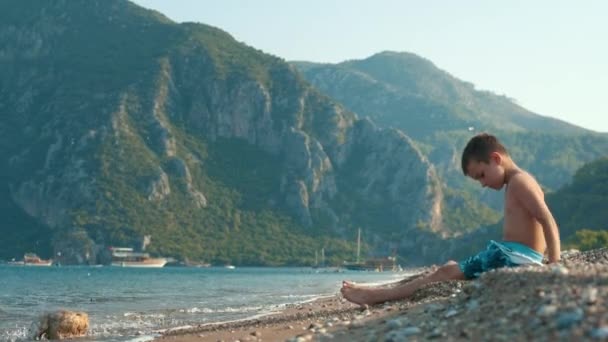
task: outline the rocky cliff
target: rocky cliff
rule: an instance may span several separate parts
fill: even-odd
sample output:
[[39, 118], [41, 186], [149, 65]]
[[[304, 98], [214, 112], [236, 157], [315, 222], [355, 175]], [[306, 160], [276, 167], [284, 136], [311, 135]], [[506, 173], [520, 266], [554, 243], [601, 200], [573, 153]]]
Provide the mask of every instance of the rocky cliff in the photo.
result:
[[[388, 241], [408, 247], [415, 231], [440, 232], [442, 224], [440, 205], [443, 197], [433, 166], [406, 135], [396, 130], [378, 128], [370, 120], [362, 120], [306, 83], [290, 64], [239, 43], [220, 29], [198, 24], [176, 24], [157, 13], [142, 9], [126, 1], [57, 1], [41, 4], [32, 0], [0, 5], [0, 104], [3, 115], [0, 124], [0, 155], [2, 162], [3, 208], [14, 207], [20, 217], [0, 228], [6, 234], [27, 225], [30, 235], [10, 234], [11, 239], [2, 241], [4, 257], [15, 257], [27, 250], [45, 248], [54, 253], [71, 250], [65, 262], [96, 262], [94, 254], [106, 245], [135, 245], [143, 235], [152, 235], [151, 252], [170, 256], [247, 264], [279, 264], [306, 263], [316, 248], [327, 247], [336, 262], [349, 256], [353, 245], [343, 242], [359, 227], [367, 233], [369, 248], [384, 253]], [[32, 235], [53, 237], [48, 241], [33, 243]]]

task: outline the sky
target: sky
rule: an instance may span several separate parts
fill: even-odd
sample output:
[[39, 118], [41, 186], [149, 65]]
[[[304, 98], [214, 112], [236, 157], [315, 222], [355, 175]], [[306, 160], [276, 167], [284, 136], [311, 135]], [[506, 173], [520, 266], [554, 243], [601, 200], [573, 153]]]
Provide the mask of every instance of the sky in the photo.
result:
[[287, 60], [335, 63], [351, 59], [362, 59], [385, 50], [416, 53], [458, 78], [475, 84], [476, 88], [508, 96], [527, 109], [542, 115], [553, 117], [599, 132], [608, 132], [608, 19], [608, 1], [598, 0], [573, 1], [553, 0], [521, 0], [499, 1], [475, 0], [450, 1], [428, 0], [228, 0], [134, 0], [141, 6], [157, 10], [176, 22], [198, 22], [217, 27], [231, 34], [236, 40]]

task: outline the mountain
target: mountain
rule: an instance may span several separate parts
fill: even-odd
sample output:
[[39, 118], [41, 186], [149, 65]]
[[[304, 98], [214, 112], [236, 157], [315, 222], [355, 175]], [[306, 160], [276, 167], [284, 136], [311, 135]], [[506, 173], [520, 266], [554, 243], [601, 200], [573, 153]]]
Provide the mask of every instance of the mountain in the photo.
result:
[[[422, 149], [441, 172], [453, 170], [460, 171], [459, 158], [460, 150], [472, 134], [480, 131], [495, 132], [505, 143], [518, 162], [539, 176], [547, 187], [555, 189], [567, 182], [577, 168], [601, 155], [608, 145], [608, 134], [596, 133], [565, 122], [528, 111], [515, 103], [512, 99], [485, 91], [476, 90], [473, 84], [459, 80], [434, 65], [428, 60], [410, 53], [382, 52], [362, 60], [353, 60], [335, 64], [321, 64], [306, 62], [292, 62], [313, 85], [361, 116], [368, 116], [382, 126], [397, 127], [420, 144]], [[542, 165], [536, 162], [539, 155], [543, 157]]]
[[[565, 122], [533, 113], [516, 104], [512, 99], [485, 91], [476, 90], [472, 83], [462, 81], [442, 70], [426, 59], [410, 53], [385, 51], [361, 60], [351, 60], [336, 64], [318, 64], [307, 62], [293, 62], [313, 84], [341, 102], [347, 104], [359, 113], [365, 113], [380, 123], [407, 127], [407, 133], [418, 139], [437, 131], [466, 130], [470, 127], [484, 131], [533, 131], [559, 133], [589, 133], [589, 131]], [[358, 97], [353, 94], [364, 95]]]
[[370, 252], [396, 249], [414, 262], [434, 256], [430, 251], [421, 251], [420, 239], [434, 240], [446, 234], [440, 207], [444, 195], [435, 168], [414, 141], [397, 129], [377, 127], [372, 121], [358, 117], [313, 87], [287, 62], [240, 43], [220, 29], [201, 24], [177, 24], [160, 14], [121, 0], [60, 0], [49, 2], [27, 0], [0, 2], [0, 187], [0, 209], [4, 218], [0, 224], [0, 258], [16, 258], [28, 251], [59, 258], [62, 263], [97, 263], [108, 246], [139, 247], [146, 236], [152, 237], [146, 251], [164, 256], [245, 265], [311, 264], [315, 250], [325, 247], [327, 259], [335, 263], [352, 258], [357, 228], [362, 228]]
[[362, 117], [369, 117], [383, 127], [395, 127], [410, 136], [423, 153], [435, 167], [444, 187], [443, 193], [451, 195], [444, 197], [443, 216], [453, 232], [462, 232], [497, 222], [502, 212], [502, 195], [493, 191], [479, 189], [478, 185], [463, 176], [460, 163], [461, 151], [470, 137], [478, 132], [485, 131], [495, 134], [504, 143], [518, 165], [535, 175], [547, 191], [558, 189], [569, 181], [576, 170], [584, 164], [605, 154], [608, 149], [608, 135], [590, 131], [562, 121], [531, 112], [520, 106], [512, 99], [486, 91], [476, 90], [473, 84], [459, 80], [427, 60], [414, 54], [386, 51], [361, 60], [352, 60], [334, 64], [325, 64], [305, 62], [292, 62], [313, 85]]

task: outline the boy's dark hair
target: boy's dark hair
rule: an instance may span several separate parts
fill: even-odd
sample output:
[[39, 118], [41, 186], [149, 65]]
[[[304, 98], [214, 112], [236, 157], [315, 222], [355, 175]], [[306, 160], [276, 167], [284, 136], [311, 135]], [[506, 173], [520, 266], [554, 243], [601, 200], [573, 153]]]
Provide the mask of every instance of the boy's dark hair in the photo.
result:
[[465, 175], [467, 174], [467, 169], [469, 162], [473, 161], [489, 163], [490, 154], [494, 152], [498, 152], [504, 155], [508, 155], [506, 149], [498, 140], [495, 136], [487, 133], [480, 133], [469, 140], [463, 152], [461, 161], [462, 165], [462, 170]]

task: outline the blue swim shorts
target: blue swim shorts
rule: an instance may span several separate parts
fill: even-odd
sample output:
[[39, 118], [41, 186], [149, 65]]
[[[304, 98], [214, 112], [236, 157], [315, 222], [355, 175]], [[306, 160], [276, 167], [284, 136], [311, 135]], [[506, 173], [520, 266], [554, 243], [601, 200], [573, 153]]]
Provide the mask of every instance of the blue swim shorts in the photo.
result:
[[460, 269], [464, 274], [467, 279], [473, 279], [479, 277], [481, 273], [494, 269], [504, 267], [514, 267], [524, 265], [542, 265], [543, 255], [525, 245], [514, 242], [498, 242], [491, 240], [486, 249], [478, 254], [458, 263]]

